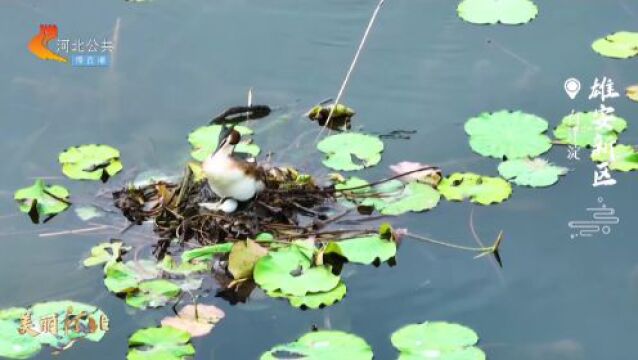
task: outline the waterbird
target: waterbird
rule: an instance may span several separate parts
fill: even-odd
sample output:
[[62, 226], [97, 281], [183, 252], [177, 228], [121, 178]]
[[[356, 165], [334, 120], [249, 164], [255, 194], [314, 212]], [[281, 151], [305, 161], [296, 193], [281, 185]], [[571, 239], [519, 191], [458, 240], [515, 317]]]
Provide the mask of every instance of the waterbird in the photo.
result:
[[200, 203], [201, 206], [210, 210], [219, 210], [230, 213], [236, 210], [239, 202], [247, 201], [253, 198], [264, 189], [263, 171], [256, 163], [247, 161], [238, 157], [234, 153], [235, 147], [241, 139], [240, 133], [232, 127], [223, 127], [220, 133], [218, 147], [202, 164], [202, 168], [211, 189], [221, 200], [215, 203]]

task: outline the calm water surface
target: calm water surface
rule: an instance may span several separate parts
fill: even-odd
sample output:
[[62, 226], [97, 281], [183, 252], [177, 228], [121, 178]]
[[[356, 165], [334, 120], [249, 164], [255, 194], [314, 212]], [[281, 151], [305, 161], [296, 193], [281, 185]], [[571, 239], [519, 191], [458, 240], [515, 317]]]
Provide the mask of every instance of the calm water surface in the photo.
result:
[[[0, 7], [0, 152], [2, 156], [0, 187], [0, 308], [66, 298], [99, 306], [110, 316], [112, 329], [100, 343], [81, 342], [57, 359], [124, 359], [128, 336], [138, 328], [155, 325], [170, 309], [134, 312], [104, 288], [100, 268], [83, 269], [80, 263], [92, 246], [109, 238], [107, 233], [42, 237], [38, 234], [86, 227], [70, 210], [45, 225], [35, 226], [15, 209], [13, 191], [44, 175], [70, 188], [77, 203], [90, 202], [99, 185], [61, 179], [56, 155], [67, 146], [89, 142], [107, 143], [120, 149], [127, 170], [158, 170], [177, 174], [190, 155], [186, 134], [226, 107], [243, 103], [248, 87], [254, 87], [256, 102], [269, 104], [277, 109], [269, 119], [256, 124], [258, 144], [274, 151], [277, 159], [319, 173], [320, 155], [310, 147], [292, 152], [282, 151], [296, 135], [311, 132], [303, 143], [309, 144], [318, 129], [300, 115], [312, 104], [335, 95], [376, 0], [317, 1], [303, 0], [159, 0], [139, 5], [122, 1], [2, 0]], [[302, 312], [256, 291], [249, 303], [233, 307], [213, 296], [204, 300], [224, 308], [228, 315], [209, 337], [194, 341], [198, 359], [254, 359], [275, 344], [291, 341], [314, 325], [356, 333], [369, 341], [378, 359], [396, 358], [388, 336], [403, 324], [432, 320], [457, 321], [476, 329], [490, 360], [633, 359], [638, 331], [638, 249], [636, 200], [638, 193], [635, 174], [616, 174], [617, 186], [592, 188], [594, 165], [581, 153], [581, 161], [568, 160], [566, 149], [555, 146], [547, 158], [574, 171], [549, 190], [516, 188], [512, 198], [500, 206], [473, 208], [477, 231], [484, 242], [491, 242], [501, 228], [507, 236], [501, 250], [505, 268], [499, 272], [491, 260], [407, 240], [400, 247], [397, 267], [345, 267], [349, 295], [341, 302], [324, 310]], [[470, 117], [484, 111], [519, 109], [545, 117], [553, 127], [572, 110], [593, 110], [600, 102], [587, 100], [586, 90], [573, 102], [562, 91], [564, 79], [576, 75], [587, 88], [595, 77], [612, 76], [619, 91], [638, 80], [635, 60], [616, 61], [598, 56], [589, 49], [591, 41], [613, 31], [638, 29], [638, 5], [626, 0], [538, 0], [540, 18], [523, 27], [471, 26], [456, 18], [456, 0], [387, 0], [344, 99], [357, 111], [355, 126], [378, 134], [401, 128], [419, 130], [410, 141], [388, 140], [381, 165], [360, 175], [372, 180], [388, 175], [387, 166], [403, 159], [438, 164], [448, 173], [465, 170], [495, 175], [497, 162], [471, 153], [462, 125]], [[41, 23], [57, 23], [62, 37], [110, 37], [118, 18], [120, 26], [114, 65], [108, 69], [82, 69], [38, 60], [27, 52], [26, 45]], [[394, 223], [411, 231], [468, 245], [474, 244], [468, 224], [472, 205], [443, 202], [431, 212], [400, 217]], [[571, 240], [567, 222], [584, 218], [600, 196], [621, 218], [609, 235]], [[622, 136], [622, 143], [638, 144], [638, 106], [621, 97], [611, 103], [630, 126]], [[118, 185], [125, 173], [107, 185]], [[51, 358], [46, 349], [37, 358]]]

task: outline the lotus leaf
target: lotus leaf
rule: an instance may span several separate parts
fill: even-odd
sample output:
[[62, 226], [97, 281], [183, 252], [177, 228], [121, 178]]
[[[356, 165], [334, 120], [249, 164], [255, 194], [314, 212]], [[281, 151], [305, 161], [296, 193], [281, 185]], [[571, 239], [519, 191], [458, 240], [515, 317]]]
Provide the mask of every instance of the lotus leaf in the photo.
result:
[[[626, 172], [634, 170], [638, 170], [638, 160], [637, 162], [638, 153], [632, 146], [618, 144], [612, 147], [606, 146], [592, 150], [591, 159], [596, 162], [608, 162], [608, 169]], [[613, 159], [611, 156], [613, 153]]]
[[493, 24], [500, 23], [509, 25], [524, 24], [534, 19], [538, 13], [538, 8], [531, 0], [463, 0], [458, 6], [457, 10], [459, 17], [468, 22], [478, 24]]
[[68, 208], [69, 204], [68, 200], [69, 194], [68, 190], [62, 186], [57, 185], [47, 186], [42, 179], [37, 179], [32, 186], [17, 190], [14, 195], [14, 199], [19, 203], [20, 211], [29, 214], [35, 223], [39, 222], [39, 217], [42, 215], [48, 216], [57, 214]]
[[[191, 156], [198, 161], [202, 161], [209, 157], [218, 146], [219, 138], [222, 129], [222, 125], [210, 125], [198, 128], [189, 134], [188, 139], [189, 143], [193, 146], [193, 151], [191, 152]], [[236, 145], [235, 152], [248, 154], [254, 157], [260, 153], [260, 149], [258, 145], [243, 140], [253, 133], [252, 129], [244, 126], [235, 126], [234, 129], [238, 131], [242, 136], [242, 142]]]
[[478, 336], [473, 330], [462, 325], [444, 322], [427, 322], [420, 324], [411, 324], [403, 327], [392, 334], [391, 339], [392, 345], [400, 351], [399, 360], [437, 359], [444, 360], [484, 360], [486, 357], [483, 351], [475, 346], [478, 341]]
[[388, 260], [396, 255], [397, 247], [395, 241], [382, 239], [379, 235], [361, 237], [337, 241], [330, 241], [324, 250], [324, 254], [334, 253], [346, 258], [349, 262], [363, 264], [370, 264], [377, 260], [383, 262]]
[[182, 360], [195, 354], [195, 350], [190, 341], [191, 337], [188, 332], [169, 326], [162, 327], [142, 329], [135, 332], [129, 339], [129, 351], [127, 355], [127, 360]]
[[83, 266], [89, 267], [104, 264], [104, 272], [106, 273], [107, 268], [112, 265], [116, 263], [120, 258], [123, 252], [129, 251], [131, 248], [127, 246], [123, 246], [123, 242], [115, 241], [117, 242], [102, 243], [93, 247], [91, 250], [91, 255], [83, 261]]
[[563, 118], [561, 122], [554, 131], [556, 138], [570, 144], [582, 147], [612, 144], [617, 141], [618, 134], [625, 130], [627, 126], [627, 122], [623, 119], [614, 115], [607, 115], [601, 112], [594, 111], [592, 112], [580, 112], [569, 115]]
[[160, 307], [166, 304], [167, 302], [177, 298], [181, 292], [181, 287], [170, 281], [162, 279], [157, 279], [155, 280], [151, 280], [140, 283], [136, 291], [128, 293], [126, 299], [126, 303], [130, 306], [141, 309], [144, 309], [148, 307]]
[[443, 179], [439, 185], [438, 189], [443, 196], [448, 200], [455, 201], [461, 201], [468, 198], [472, 202], [484, 205], [488, 205], [494, 203], [499, 203], [505, 200], [511, 195], [512, 189], [510, 184], [502, 178], [481, 176], [473, 173], [454, 173]]
[[634, 32], [621, 31], [596, 40], [593, 42], [592, 47], [594, 51], [606, 57], [625, 59], [638, 55], [638, 33]]
[[381, 159], [381, 153], [384, 148], [383, 142], [376, 136], [359, 133], [349, 132], [329, 136], [320, 141], [316, 146], [320, 151], [326, 154], [323, 164], [331, 169], [347, 171], [354, 170], [358, 170], [378, 164]]
[[292, 343], [276, 346], [261, 356], [261, 360], [294, 359], [321, 360], [338, 359], [357, 360], [371, 360], [374, 356], [371, 348], [364, 340], [357, 336], [339, 331], [324, 331], [306, 333], [296, 341]]
[[343, 299], [347, 291], [346, 284], [340, 281], [334, 289], [323, 292], [311, 293], [301, 296], [286, 295], [278, 290], [266, 293], [272, 297], [284, 297], [288, 299], [291, 305], [297, 308], [303, 308], [316, 309], [327, 306], [330, 306]]
[[538, 158], [534, 159], [518, 159], [505, 161], [499, 165], [498, 170], [501, 176], [518, 185], [536, 187], [544, 187], [552, 185], [558, 181], [560, 176], [566, 174], [568, 170], [567, 168], [556, 166], [549, 163], [543, 159]]
[[60, 153], [58, 160], [62, 166], [62, 170], [65, 175], [72, 179], [81, 180], [100, 180], [105, 181], [122, 170], [123, 166], [120, 160], [120, 152], [116, 149], [107, 145], [90, 144], [71, 147]]

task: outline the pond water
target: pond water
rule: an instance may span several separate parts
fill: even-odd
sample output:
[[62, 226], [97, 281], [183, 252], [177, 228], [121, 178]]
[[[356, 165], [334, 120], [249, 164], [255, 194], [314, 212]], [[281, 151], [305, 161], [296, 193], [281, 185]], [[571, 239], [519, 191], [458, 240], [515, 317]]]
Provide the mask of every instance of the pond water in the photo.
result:
[[[254, 101], [275, 107], [273, 115], [254, 124], [258, 144], [275, 152], [276, 159], [321, 174], [320, 156], [311, 143], [319, 129], [301, 115], [314, 103], [335, 96], [376, 1], [242, 0], [157, 0], [143, 4], [120, 1], [4, 0], [0, 5], [0, 60], [0, 151], [3, 155], [0, 183], [0, 308], [66, 298], [99, 306], [111, 318], [111, 330], [100, 343], [81, 342], [58, 357], [62, 359], [124, 359], [129, 335], [138, 328], [156, 325], [170, 308], [134, 312], [104, 288], [100, 268], [83, 269], [81, 262], [93, 245], [108, 239], [109, 232], [40, 236], [47, 233], [87, 227], [69, 210], [44, 225], [33, 225], [14, 205], [13, 192], [41, 176], [69, 187], [77, 202], [89, 202], [100, 184], [73, 182], [61, 176], [56, 154], [70, 145], [97, 142], [120, 148], [126, 170], [180, 172], [189, 155], [188, 133], [225, 108], [245, 102], [247, 89], [254, 88]], [[256, 291], [248, 303], [234, 306], [211, 296], [203, 300], [225, 309], [227, 317], [207, 337], [195, 339], [196, 359], [254, 359], [275, 344], [291, 341], [315, 326], [352, 332], [369, 341], [378, 360], [397, 357], [388, 335], [405, 324], [430, 320], [456, 321], [477, 330], [489, 359], [554, 360], [633, 358], [638, 327], [638, 250], [636, 201], [638, 193], [635, 173], [615, 174], [616, 186], [592, 187], [594, 165], [583, 152], [580, 161], [568, 159], [566, 147], [554, 147], [547, 158], [573, 170], [555, 186], [545, 189], [515, 188], [512, 198], [502, 204], [488, 207], [444, 201], [430, 212], [401, 216], [393, 224], [427, 236], [476, 246], [468, 225], [471, 211], [479, 237], [490, 244], [502, 228], [506, 237], [502, 245], [503, 270], [487, 257], [473, 259], [472, 255], [405, 239], [399, 250], [396, 267], [348, 266], [344, 273], [349, 293], [342, 302], [322, 310], [300, 311]], [[591, 51], [592, 40], [619, 30], [636, 30], [638, 5], [622, 0], [536, 0], [540, 17], [525, 26], [477, 26], [462, 22], [456, 15], [456, 0], [386, 0], [343, 100], [357, 111], [353, 126], [377, 134], [399, 129], [418, 131], [410, 140], [388, 140], [381, 165], [358, 174], [370, 180], [389, 175], [388, 165], [405, 160], [438, 164], [447, 173], [466, 170], [496, 176], [497, 161], [472, 153], [462, 126], [467, 119], [484, 111], [518, 109], [544, 117], [554, 126], [571, 111], [594, 110], [600, 103], [586, 98], [595, 77], [613, 77], [619, 92], [636, 81], [636, 60], [610, 60]], [[111, 68], [80, 68], [37, 60], [25, 47], [41, 23], [57, 23], [61, 37], [110, 37], [117, 23], [118, 41]], [[568, 221], [584, 219], [600, 197], [621, 219], [608, 235], [571, 239]], [[622, 136], [623, 143], [638, 144], [637, 105], [622, 97], [610, 102], [630, 126]], [[563, 93], [564, 80], [573, 76], [582, 80], [584, 91], [573, 101]], [[301, 147], [284, 151], [298, 134], [306, 134]], [[105, 186], [112, 189], [127, 177], [126, 171]], [[46, 348], [36, 359], [52, 358]]]

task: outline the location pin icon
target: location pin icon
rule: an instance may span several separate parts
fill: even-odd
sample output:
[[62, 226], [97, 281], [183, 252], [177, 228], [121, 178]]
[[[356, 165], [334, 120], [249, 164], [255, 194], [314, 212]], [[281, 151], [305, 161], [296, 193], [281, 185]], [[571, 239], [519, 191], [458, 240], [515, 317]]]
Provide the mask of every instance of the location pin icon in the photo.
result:
[[581, 84], [579, 80], [575, 78], [570, 78], [566, 80], [564, 84], [564, 88], [568, 96], [573, 100], [577, 95], [580, 91], [581, 87]]

